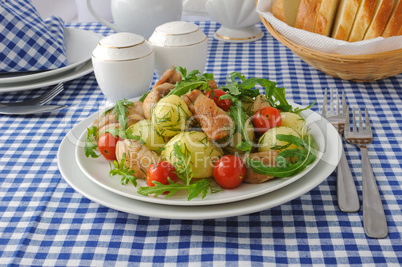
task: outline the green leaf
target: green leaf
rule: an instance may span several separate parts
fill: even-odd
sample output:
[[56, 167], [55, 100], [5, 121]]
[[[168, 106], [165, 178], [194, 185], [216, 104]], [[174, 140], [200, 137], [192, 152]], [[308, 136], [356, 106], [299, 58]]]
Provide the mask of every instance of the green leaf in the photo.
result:
[[[276, 177], [287, 177], [301, 172], [316, 159], [315, 148], [315, 143], [314, 139], [311, 135], [307, 135], [305, 139], [296, 136], [290, 135], [281, 135], [277, 134], [276, 138], [281, 141], [285, 141], [294, 144], [301, 148], [295, 149], [288, 149], [281, 152], [278, 155], [275, 159], [279, 165], [277, 167], [265, 166], [262, 162], [258, 160], [253, 160], [247, 157], [247, 165], [252, 168], [256, 172], [265, 175], [272, 175]], [[286, 158], [291, 158], [296, 156], [297, 162], [293, 164], [289, 162]]]
[[141, 102], [144, 102], [145, 99], [151, 91], [149, 91], [145, 93], [140, 97], [139, 101]]
[[180, 83], [176, 83], [175, 88], [172, 89], [167, 96], [174, 95], [180, 96], [185, 94], [195, 89], [204, 90], [208, 90], [209, 88], [208, 82], [214, 79], [213, 74], [209, 74], [207, 73], [201, 74], [198, 70], [194, 70], [187, 74], [187, 70], [184, 68], [180, 67], [176, 67], [176, 70], [181, 72], [182, 76], [182, 80]]
[[135, 171], [125, 166], [126, 156], [124, 152], [121, 160], [119, 164], [115, 159], [114, 163], [113, 161], [114, 169], [110, 170], [109, 175], [112, 176], [119, 175], [122, 177], [121, 180], [121, 184], [124, 185], [128, 184], [130, 182], [135, 186], [137, 186], [137, 180], [138, 178], [134, 176]]
[[126, 130], [127, 126], [127, 114], [129, 113], [127, 109], [127, 107], [132, 105], [134, 104], [126, 99], [123, 100], [117, 100], [115, 106], [113, 110], [113, 114], [115, 114], [117, 119], [119, 122], [123, 130]]
[[85, 155], [87, 157], [97, 158], [101, 156], [101, 154], [96, 154], [95, 150], [98, 148], [97, 142], [96, 140], [97, 128], [98, 127], [94, 126], [91, 128], [87, 128], [87, 137], [86, 137], [84, 149]]

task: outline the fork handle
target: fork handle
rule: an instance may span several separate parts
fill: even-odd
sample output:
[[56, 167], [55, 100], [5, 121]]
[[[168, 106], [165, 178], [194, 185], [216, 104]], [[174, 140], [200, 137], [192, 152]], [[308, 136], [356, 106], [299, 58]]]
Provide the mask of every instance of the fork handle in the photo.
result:
[[362, 165], [363, 202], [363, 216], [364, 228], [367, 236], [374, 238], [384, 238], [388, 235], [388, 230], [387, 223], [381, 199], [374, 176], [371, 165], [369, 160], [367, 148], [365, 147], [361, 147]]
[[340, 161], [337, 170], [337, 193], [338, 205], [341, 211], [346, 212], [355, 212], [359, 211], [360, 207], [359, 199], [357, 191], [353, 177], [345, 154], [342, 147], [342, 153]]

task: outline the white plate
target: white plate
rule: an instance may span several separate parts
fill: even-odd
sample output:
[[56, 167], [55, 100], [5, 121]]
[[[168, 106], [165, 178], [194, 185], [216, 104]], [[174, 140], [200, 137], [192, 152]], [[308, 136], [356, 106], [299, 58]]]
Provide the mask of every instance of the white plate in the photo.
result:
[[93, 68], [91, 60], [87, 60], [83, 65], [78, 66], [72, 70], [63, 73], [58, 75], [50, 76], [50, 77], [27, 82], [15, 83], [10, 85], [0, 84], [0, 93], [35, 89], [53, 85], [57, 84], [61, 82], [66, 82], [83, 76], [93, 71]]
[[93, 32], [78, 29], [70, 28], [65, 28], [64, 33], [66, 50], [67, 60], [67, 66], [53, 70], [43, 71], [15, 73], [4, 73], [0, 74], [0, 84], [5, 84], [10, 85], [14, 83], [18, 83], [32, 81], [45, 78], [65, 72], [77, 67], [83, 64], [87, 61], [91, 59], [91, 55], [93, 50], [94, 50], [102, 36]]
[[[208, 194], [204, 199], [200, 196], [188, 201], [188, 195], [186, 191], [180, 191], [171, 197], [167, 199], [162, 195], [158, 197], [146, 196], [137, 193], [137, 188], [147, 186], [145, 180], [137, 180], [137, 187], [135, 187], [130, 183], [126, 185], [122, 185], [120, 181], [121, 177], [117, 176], [109, 177], [110, 165], [102, 156], [96, 159], [92, 158], [86, 158], [84, 148], [87, 132], [85, 129], [79, 138], [75, 156], [78, 165], [83, 173], [94, 182], [100, 186], [114, 193], [130, 198], [147, 202], [165, 205], [194, 206], [213, 205], [238, 201], [255, 197], [277, 190], [290, 184], [296, 181], [313, 169], [321, 158], [325, 147], [325, 141], [323, 133], [315, 122], [321, 119], [321, 116], [311, 110], [307, 110], [300, 114], [306, 119], [306, 125], [310, 128], [309, 133], [313, 135], [318, 148], [317, 159], [301, 173], [285, 178], [279, 178], [273, 179], [262, 184], [251, 184], [243, 183], [238, 187], [234, 189], [228, 190], [227, 189], [215, 194]], [[104, 112], [96, 113], [85, 119], [88, 128], [99, 115], [103, 113]]]
[[326, 148], [321, 159], [313, 170], [297, 181], [276, 191], [253, 198], [233, 203], [229, 203], [217, 205], [199, 206], [173, 206], [150, 203], [124, 197], [114, 193], [99, 186], [90, 180], [80, 169], [74, 158], [75, 152], [79, 137], [88, 125], [89, 121], [85, 120], [76, 125], [66, 136], [61, 143], [57, 156], [58, 166], [63, 177], [69, 185], [84, 196], [95, 202], [110, 208], [120, 211], [144, 216], [173, 219], [185, 219], [194, 220], [213, 219], [248, 214], [277, 206], [292, 200], [310, 191], [324, 181], [334, 170], [338, 164], [342, 149], [342, 143], [336, 130], [327, 120], [322, 118], [316, 122], [324, 135]]

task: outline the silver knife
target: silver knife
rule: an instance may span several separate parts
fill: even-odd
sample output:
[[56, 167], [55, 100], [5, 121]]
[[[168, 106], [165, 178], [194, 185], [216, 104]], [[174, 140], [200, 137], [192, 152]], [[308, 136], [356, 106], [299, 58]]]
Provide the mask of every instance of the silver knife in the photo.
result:
[[49, 112], [58, 111], [64, 109], [68, 107], [67, 105], [46, 105], [42, 106], [34, 105], [27, 105], [25, 106], [12, 106], [0, 107], [0, 114], [9, 115], [18, 115], [35, 114]]

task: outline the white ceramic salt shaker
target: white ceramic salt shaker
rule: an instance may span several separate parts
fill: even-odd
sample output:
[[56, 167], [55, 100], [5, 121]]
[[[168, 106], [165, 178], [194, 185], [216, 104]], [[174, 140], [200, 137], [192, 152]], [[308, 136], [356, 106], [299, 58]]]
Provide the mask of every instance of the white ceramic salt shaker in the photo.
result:
[[112, 102], [126, 98], [127, 99], [140, 96], [149, 90], [153, 78], [155, 59], [155, 54], [152, 47], [146, 41], [142, 36], [131, 33], [124, 32], [115, 34], [102, 38], [92, 54], [92, 61], [96, 79], [101, 90], [108, 100]]
[[152, 45], [155, 52], [155, 72], [159, 78], [163, 74], [165, 70], [173, 66], [177, 67], [180, 66], [187, 69], [187, 71], [198, 70], [203, 73], [206, 64], [208, 52], [208, 38], [200, 28], [194, 23], [182, 21], [173, 21], [161, 25], [157, 27], [148, 41], [150, 45]]

